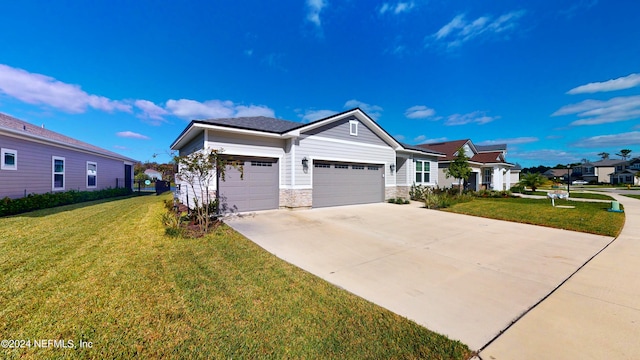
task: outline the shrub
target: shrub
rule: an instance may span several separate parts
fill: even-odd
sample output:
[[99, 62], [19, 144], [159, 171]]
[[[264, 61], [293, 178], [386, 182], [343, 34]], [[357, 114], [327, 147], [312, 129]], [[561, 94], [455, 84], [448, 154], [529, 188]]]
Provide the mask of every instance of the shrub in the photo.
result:
[[410, 201], [401, 197], [396, 197], [398, 198], [391, 198], [387, 200], [388, 203], [395, 204], [409, 204], [410, 202]]
[[511, 187], [511, 192], [516, 193], [523, 193], [525, 190], [525, 186], [522, 184], [518, 183], [512, 186]]
[[0, 200], [0, 216], [8, 216], [32, 211], [42, 209], [84, 202], [97, 200], [114, 197], [130, 195], [132, 191], [126, 188], [107, 188], [107, 189], [95, 191], [79, 191], [73, 190], [64, 192], [37, 194], [30, 194], [23, 198], [13, 199], [6, 197]]

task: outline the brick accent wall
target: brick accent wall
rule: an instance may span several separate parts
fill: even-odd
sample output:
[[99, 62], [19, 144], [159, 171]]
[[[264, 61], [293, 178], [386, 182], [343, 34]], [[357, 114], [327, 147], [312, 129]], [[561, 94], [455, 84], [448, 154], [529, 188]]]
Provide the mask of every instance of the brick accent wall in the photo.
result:
[[279, 202], [280, 208], [287, 208], [291, 209], [298, 208], [310, 208], [312, 205], [312, 189], [280, 189], [279, 196]]

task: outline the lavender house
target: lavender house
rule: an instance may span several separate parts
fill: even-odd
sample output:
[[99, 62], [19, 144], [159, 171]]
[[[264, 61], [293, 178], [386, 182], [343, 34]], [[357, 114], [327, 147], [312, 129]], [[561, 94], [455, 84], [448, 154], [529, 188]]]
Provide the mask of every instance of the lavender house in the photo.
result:
[[115, 153], [31, 124], [4, 114], [0, 113], [0, 197], [19, 198], [31, 193], [42, 193], [75, 190], [82, 191], [100, 190], [105, 188], [126, 187], [132, 188], [133, 170], [134, 160]]

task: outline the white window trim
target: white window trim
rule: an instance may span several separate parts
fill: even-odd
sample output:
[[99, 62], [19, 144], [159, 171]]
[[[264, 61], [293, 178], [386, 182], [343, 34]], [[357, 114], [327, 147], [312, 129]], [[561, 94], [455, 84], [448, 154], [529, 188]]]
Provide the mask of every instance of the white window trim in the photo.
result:
[[349, 121], [349, 125], [350, 135], [353, 136], [358, 136], [358, 126], [359, 122], [355, 120], [351, 120]]
[[[17, 170], [18, 157], [17, 152], [16, 150], [10, 149], [2, 148], [0, 152], [1, 160], [0, 170]], [[5, 164], [5, 153], [9, 153], [14, 155], [14, 165], [9, 165]]]
[[[432, 174], [431, 168], [432, 168], [430, 160], [414, 159], [414, 168], [413, 181], [417, 184], [430, 184], [432, 183], [431, 178], [431, 172]], [[417, 172], [422, 174], [421, 179], [422, 177], [422, 182], [417, 182], [416, 180], [416, 176]], [[422, 163], [422, 170], [420, 171], [417, 170], [417, 165], [418, 161]], [[424, 174], [429, 174], [429, 181], [424, 181]], [[429, 170], [427, 171], [423, 170], [425, 169], [424, 165], [426, 164], [430, 165], [429, 166]]]
[[[98, 176], [98, 166], [96, 162], [91, 161], [87, 161], [86, 164], [86, 172], [87, 170], [86, 177], [86, 187], [90, 189], [97, 188]], [[89, 184], [89, 165], [95, 165], [96, 172], [95, 175], [95, 185], [91, 186]]]
[[[66, 180], [66, 161], [64, 157], [52, 156], [52, 169], [51, 167], [52, 175], [52, 190], [57, 191], [61, 190], [65, 190]], [[55, 161], [57, 160], [62, 160], [63, 162], [63, 171], [60, 173], [56, 173], [55, 170]], [[58, 174], [62, 174], [63, 178], [62, 185], [62, 187], [55, 187], [55, 175]]]

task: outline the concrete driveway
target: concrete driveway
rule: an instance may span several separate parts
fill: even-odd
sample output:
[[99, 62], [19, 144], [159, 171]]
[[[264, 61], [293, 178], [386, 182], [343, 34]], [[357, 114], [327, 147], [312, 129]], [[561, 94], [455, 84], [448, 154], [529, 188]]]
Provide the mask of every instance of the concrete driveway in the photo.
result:
[[373, 204], [293, 211], [279, 210], [260, 212], [249, 216], [227, 219], [226, 223], [271, 253], [334, 284], [435, 331], [461, 341], [476, 351], [484, 346], [558, 286], [589, 259], [611, 242], [612, 238], [423, 209], [419, 203], [409, 205]]

